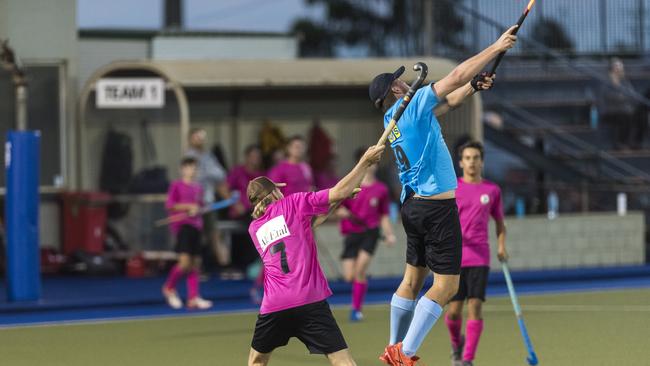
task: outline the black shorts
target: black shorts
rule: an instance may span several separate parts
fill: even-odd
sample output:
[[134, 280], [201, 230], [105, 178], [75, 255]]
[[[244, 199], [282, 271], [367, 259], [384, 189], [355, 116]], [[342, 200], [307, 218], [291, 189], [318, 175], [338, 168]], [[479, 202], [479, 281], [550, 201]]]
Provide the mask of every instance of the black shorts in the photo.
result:
[[270, 353], [276, 348], [286, 345], [291, 337], [297, 337], [308, 349], [313, 354], [330, 354], [348, 348], [341, 331], [334, 318], [328, 303], [324, 300], [318, 302], [276, 312], [258, 315], [251, 346], [256, 351], [262, 353]]
[[439, 200], [430, 200], [412, 197], [407, 199], [402, 208], [401, 213], [403, 224], [407, 237], [407, 245], [406, 262], [410, 265], [429, 268], [435, 273], [449, 275], [456, 275], [460, 273], [460, 269], [462, 254], [462, 236], [457, 207], [455, 199]]
[[489, 266], [478, 266], [476, 267], [465, 267], [461, 269], [459, 288], [458, 293], [450, 301], [463, 301], [466, 299], [477, 298], [484, 302], [489, 274]]
[[352, 233], [346, 236], [344, 242], [344, 248], [340, 259], [353, 259], [357, 257], [359, 250], [363, 250], [372, 255], [376, 249], [379, 238], [379, 228], [375, 228], [373, 229], [369, 229], [361, 233]]
[[179, 253], [188, 254], [193, 256], [197, 256], [201, 255], [201, 248], [202, 250], [201, 241], [201, 232], [196, 228], [190, 225], [182, 225], [177, 235], [176, 247], [175, 250]]

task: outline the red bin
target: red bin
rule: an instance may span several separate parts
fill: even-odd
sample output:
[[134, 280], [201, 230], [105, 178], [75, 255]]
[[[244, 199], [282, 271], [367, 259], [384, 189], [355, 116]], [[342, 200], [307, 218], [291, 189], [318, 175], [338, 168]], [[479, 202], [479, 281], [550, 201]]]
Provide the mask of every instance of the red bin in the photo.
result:
[[109, 203], [110, 195], [102, 192], [67, 192], [62, 194], [63, 202], [63, 250], [64, 254], [68, 255], [78, 250], [94, 254], [99, 254], [103, 252], [103, 246], [106, 235], [107, 209], [107, 204]]

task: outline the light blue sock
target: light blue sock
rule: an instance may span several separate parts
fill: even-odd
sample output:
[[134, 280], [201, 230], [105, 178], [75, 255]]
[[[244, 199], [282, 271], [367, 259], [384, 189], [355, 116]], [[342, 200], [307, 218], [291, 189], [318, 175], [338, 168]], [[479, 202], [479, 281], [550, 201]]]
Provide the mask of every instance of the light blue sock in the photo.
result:
[[404, 354], [410, 357], [415, 355], [422, 343], [424, 339], [442, 313], [442, 307], [437, 303], [424, 296], [421, 297], [416, 306], [412, 322], [404, 339], [403, 344], [403, 350]]
[[403, 340], [408, 330], [412, 320], [417, 301], [403, 298], [394, 293], [391, 302], [391, 310], [390, 314], [391, 318], [390, 327], [390, 339], [389, 344], [393, 345]]

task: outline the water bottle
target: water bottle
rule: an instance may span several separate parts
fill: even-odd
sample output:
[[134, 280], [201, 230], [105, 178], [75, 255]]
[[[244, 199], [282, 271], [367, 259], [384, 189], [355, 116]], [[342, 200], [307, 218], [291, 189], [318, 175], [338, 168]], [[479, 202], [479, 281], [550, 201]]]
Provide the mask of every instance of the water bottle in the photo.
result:
[[525, 215], [525, 202], [524, 198], [520, 197], [517, 197], [515, 203], [515, 213], [517, 218], [523, 218]]
[[559, 199], [557, 194], [555, 191], [551, 191], [548, 196], [547, 198], [548, 212], [548, 219], [552, 220], [558, 217], [559, 203]]

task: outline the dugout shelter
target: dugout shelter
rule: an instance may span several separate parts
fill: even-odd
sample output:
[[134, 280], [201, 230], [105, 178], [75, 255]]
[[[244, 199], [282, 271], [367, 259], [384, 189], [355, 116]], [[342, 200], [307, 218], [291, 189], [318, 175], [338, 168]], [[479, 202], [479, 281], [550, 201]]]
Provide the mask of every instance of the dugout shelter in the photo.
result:
[[[297, 133], [306, 135], [316, 119], [335, 141], [338, 158], [337, 170], [340, 175], [353, 165], [353, 151], [360, 146], [374, 144], [382, 132], [381, 114], [373, 108], [368, 97], [368, 84], [377, 73], [391, 72], [401, 65], [408, 67], [402, 78], [410, 83], [417, 75], [411, 68], [419, 60], [429, 65], [429, 80], [436, 80], [448, 74], [455, 66], [454, 62], [439, 58], [422, 57], [405, 59], [351, 59], [345, 60], [323, 59], [275, 60], [160, 60], [116, 61], [98, 69], [88, 80], [81, 91], [79, 102], [78, 125], [80, 139], [78, 147], [79, 188], [93, 189], [97, 188], [102, 142], [107, 131], [112, 128], [129, 133], [135, 141], [134, 164], [135, 169], [154, 163], [166, 166], [170, 172], [175, 173], [178, 160], [186, 146], [186, 137], [190, 128], [199, 126], [207, 129], [210, 143], [219, 143], [225, 152], [230, 166], [239, 162], [246, 145], [256, 142], [262, 122], [268, 121], [281, 128], [287, 137]], [[158, 78], [164, 81], [165, 99], [163, 106], [142, 108], [123, 107], [97, 108], [97, 84], [105, 78]], [[466, 103], [443, 119], [442, 125], [447, 143], [450, 147], [463, 134], [482, 140], [481, 114], [482, 110], [481, 100], [478, 94], [471, 97]], [[153, 159], [138, 143], [144, 139], [143, 133], [150, 135], [157, 153]], [[148, 131], [143, 131], [142, 121], [146, 121]]]

